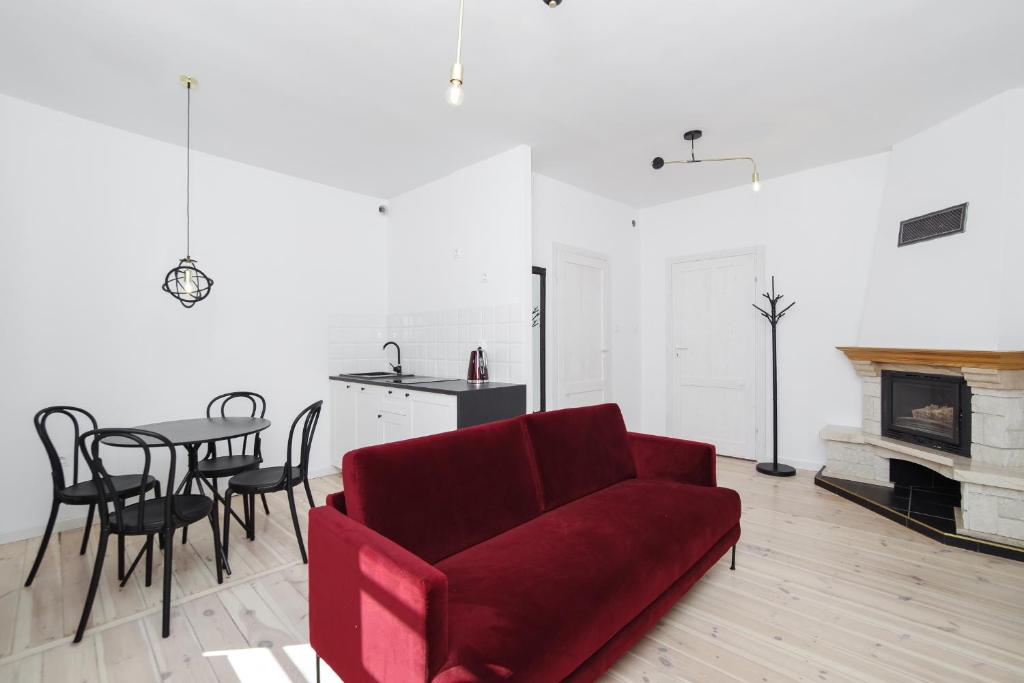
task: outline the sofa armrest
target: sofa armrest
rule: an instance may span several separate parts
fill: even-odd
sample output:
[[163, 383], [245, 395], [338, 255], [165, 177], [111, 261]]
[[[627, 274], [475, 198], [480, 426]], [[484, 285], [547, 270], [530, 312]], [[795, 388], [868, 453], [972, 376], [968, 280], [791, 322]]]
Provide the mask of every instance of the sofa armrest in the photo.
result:
[[407, 683], [428, 681], [447, 658], [448, 580], [443, 573], [414, 554], [370, 529], [352, 520], [332, 506], [313, 508], [309, 514], [309, 629], [312, 648], [348, 683], [382, 681]]
[[672, 438], [628, 432], [630, 446], [637, 472], [637, 477], [643, 479], [668, 479], [681, 482], [709, 486], [716, 486], [716, 451], [714, 445]]

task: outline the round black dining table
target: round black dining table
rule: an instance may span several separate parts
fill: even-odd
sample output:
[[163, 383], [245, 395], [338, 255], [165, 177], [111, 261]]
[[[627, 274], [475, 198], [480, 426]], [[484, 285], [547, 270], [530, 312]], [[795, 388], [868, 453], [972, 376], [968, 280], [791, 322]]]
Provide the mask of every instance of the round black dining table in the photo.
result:
[[[188, 457], [188, 472], [176, 489], [176, 494], [186, 489], [191, 490], [191, 485], [194, 481], [202, 493], [204, 483], [217, 502], [225, 503], [216, 486], [198, 472], [199, 449], [202, 445], [258, 433], [270, 427], [271, 421], [264, 418], [252, 417], [205, 417], [161, 422], [139, 425], [132, 428], [156, 433], [162, 436], [174, 446], [184, 446]], [[110, 446], [138, 447], [139, 443], [132, 439], [123, 437], [111, 437], [103, 442]], [[230, 575], [231, 571], [227, 563], [226, 553], [220, 549], [226, 571]], [[154, 439], [148, 439], [149, 445], [163, 445]], [[187, 527], [183, 531], [183, 543], [187, 540]], [[243, 521], [232, 511], [233, 516], [244, 525]]]

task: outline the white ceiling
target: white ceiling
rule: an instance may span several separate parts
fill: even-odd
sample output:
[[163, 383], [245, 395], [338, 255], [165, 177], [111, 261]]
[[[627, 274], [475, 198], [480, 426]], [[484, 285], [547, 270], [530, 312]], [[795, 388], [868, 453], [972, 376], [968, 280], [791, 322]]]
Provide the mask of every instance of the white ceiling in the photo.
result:
[[455, 45], [458, 0], [177, 0], [157, 3], [134, 0], [11, 0], [0, 4], [0, 92], [159, 139], [183, 142], [184, 95], [176, 76], [188, 71], [201, 81], [193, 100], [193, 140], [199, 150], [374, 196], [390, 197], [520, 143], [532, 145], [536, 171], [639, 208], [750, 181], [743, 165], [649, 168], [652, 156], [681, 157], [687, 153], [680, 134], [688, 128], [704, 128], [697, 155], [746, 154], [757, 156], [769, 192], [771, 177], [814, 166], [873, 153], [1003, 90], [1024, 84], [1024, 0], [568, 0], [552, 11], [536, 0], [467, 0], [465, 32], [466, 102], [459, 110], [446, 105], [444, 92]]

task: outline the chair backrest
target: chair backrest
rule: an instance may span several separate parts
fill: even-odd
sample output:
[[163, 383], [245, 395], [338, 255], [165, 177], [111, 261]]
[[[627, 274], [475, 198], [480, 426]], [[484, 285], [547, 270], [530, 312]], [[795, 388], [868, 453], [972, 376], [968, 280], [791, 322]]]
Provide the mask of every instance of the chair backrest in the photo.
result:
[[319, 400], [302, 410], [292, 423], [289, 432], [284, 478], [289, 478], [288, 484], [294, 483], [290, 480], [292, 467], [294, 466], [293, 451], [297, 435], [296, 428], [301, 422], [303, 426], [298, 434], [299, 461], [298, 466], [303, 477], [307, 476], [309, 458], [314, 435], [320, 415], [323, 401]]
[[80, 450], [96, 481], [100, 496], [99, 510], [102, 528], [109, 527], [111, 514], [117, 519], [119, 527], [124, 528], [124, 499], [116, 493], [111, 474], [102, 459], [100, 446], [127, 451], [141, 452], [143, 456], [143, 469], [139, 477], [140, 492], [138, 500], [141, 510], [138, 522], [140, 527], [145, 526], [147, 508], [144, 504], [147, 493], [145, 483], [150, 475], [153, 451], [157, 449], [167, 449], [169, 455], [168, 472], [165, 484], [163, 519], [165, 528], [174, 513], [174, 481], [176, 465], [176, 451], [174, 446], [165, 436], [150, 431], [127, 428], [103, 428], [86, 432], [79, 437]]
[[50, 462], [52, 479], [55, 489], [63, 489], [67, 487], [63, 464], [60, 453], [54, 443], [48, 424], [51, 418], [58, 415], [68, 420], [73, 430], [73, 438], [68, 452], [70, 456], [72, 468], [72, 485], [79, 483], [79, 437], [83, 432], [97, 429], [98, 425], [94, 417], [88, 412], [83, 409], [71, 406], [53, 406], [40, 410], [34, 417], [34, 426]]
[[[207, 418], [216, 417], [243, 416], [264, 418], [266, 411], [266, 402], [263, 396], [257, 393], [248, 391], [234, 391], [218, 395], [209, 402], [206, 411]], [[253, 453], [247, 453], [250, 435], [227, 440], [228, 455], [261, 455], [261, 442], [259, 433], [252, 435], [253, 441]], [[239, 451], [235, 452], [237, 441], [241, 441]], [[233, 404], [232, 410], [228, 410], [229, 404]]]

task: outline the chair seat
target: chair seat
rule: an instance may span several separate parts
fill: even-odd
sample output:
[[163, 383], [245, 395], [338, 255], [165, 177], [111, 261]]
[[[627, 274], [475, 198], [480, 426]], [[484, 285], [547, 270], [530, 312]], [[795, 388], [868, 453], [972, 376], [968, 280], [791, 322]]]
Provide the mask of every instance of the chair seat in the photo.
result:
[[[111, 530], [117, 533], [141, 534], [160, 531], [164, 527], [165, 497], [146, 500], [143, 506], [137, 503], [125, 507], [122, 512], [123, 527], [118, 524], [117, 515], [112, 513], [110, 519]], [[210, 514], [213, 502], [208, 496], [196, 494], [187, 494], [173, 496], [174, 517], [171, 526], [177, 528], [187, 526], [202, 519]], [[145, 510], [140, 521], [140, 513], [144, 506]]]
[[[99, 502], [99, 492], [94, 481], [90, 479], [60, 490], [58, 495], [62, 501], [71, 504], [86, 504]], [[143, 488], [141, 484], [141, 474], [121, 475], [111, 477], [111, 481], [115, 490], [120, 497], [125, 498], [138, 495]], [[152, 476], [148, 476], [144, 488], [149, 491], [158, 481]]]
[[197, 464], [197, 471], [204, 476], [217, 478], [235, 475], [246, 471], [255, 469], [260, 466], [260, 462], [255, 455], [231, 455], [227, 456], [220, 456], [207, 459], [199, 460]]
[[[228, 488], [238, 493], [248, 494], [253, 493], [269, 492], [280, 489], [279, 483], [284, 475], [285, 466], [273, 466], [247, 471], [231, 478], [228, 483]], [[292, 466], [292, 483], [296, 484], [302, 481], [301, 468]]]

